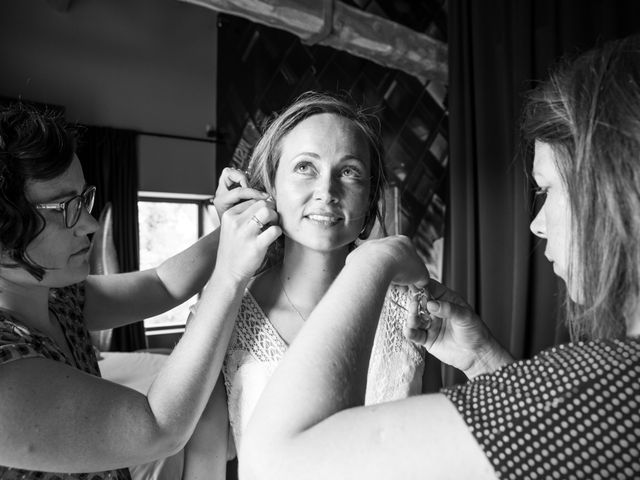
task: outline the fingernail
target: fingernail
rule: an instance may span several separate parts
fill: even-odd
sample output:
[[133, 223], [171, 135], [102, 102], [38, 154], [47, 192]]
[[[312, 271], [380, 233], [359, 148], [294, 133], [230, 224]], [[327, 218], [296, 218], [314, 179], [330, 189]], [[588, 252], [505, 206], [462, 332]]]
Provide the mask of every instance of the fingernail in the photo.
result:
[[439, 312], [440, 308], [440, 302], [436, 301], [430, 301], [428, 302], [427, 303], [427, 307], [430, 312], [435, 313]]

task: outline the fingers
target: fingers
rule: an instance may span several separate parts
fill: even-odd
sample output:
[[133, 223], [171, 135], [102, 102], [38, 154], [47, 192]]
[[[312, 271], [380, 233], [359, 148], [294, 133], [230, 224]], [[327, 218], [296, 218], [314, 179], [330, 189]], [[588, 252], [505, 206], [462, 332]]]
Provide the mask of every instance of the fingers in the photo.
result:
[[433, 322], [432, 318], [429, 314], [426, 307], [427, 299], [425, 290], [412, 285], [408, 288], [410, 293], [406, 307], [408, 312], [407, 321], [403, 331], [406, 338], [415, 343], [426, 346]]
[[469, 309], [462, 307], [454, 303], [442, 300], [435, 301], [435, 299], [427, 302], [426, 306], [429, 313], [443, 319], [468, 319], [471, 315]]
[[411, 328], [408, 325], [403, 327], [403, 335], [409, 340], [417, 344], [425, 346], [428, 340], [429, 331], [425, 329]]
[[272, 225], [268, 227], [262, 232], [258, 235], [257, 240], [259, 247], [265, 249], [275, 241], [282, 234], [282, 230], [280, 226], [276, 225]]
[[224, 193], [224, 195], [217, 194], [217, 198], [223, 198], [226, 204], [236, 204], [243, 201], [250, 200], [258, 200], [265, 199], [269, 198], [269, 194], [249, 187], [243, 187], [239, 188], [236, 188]]
[[441, 300], [454, 303], [463, 307], [470, 308], [468, 304], [463, 297], [456, 292], [448, 288], [439, 282], [433, 279], [430, 279], [427, 288], [429, 292], [431, 299], [436, 300]]
[[264, 230], [266, 226], [273, 224], [277, 224], [278, 219], [278, 215], [275, 210], [273, 201], [260, 200], [250, 204], [244, 212], [244, 215], [249, 217], [250, 222], [261, 230]]
[[240, 170], [231, 167], [227, 167], [223, 169], [223, 170], [219, 180], [219, 185], [218, 190], [222, 187], [228, 191], [234, 189], [238, 187], [247, 188], [249, 184], [248, 183], [248, 179], [246, 174]]

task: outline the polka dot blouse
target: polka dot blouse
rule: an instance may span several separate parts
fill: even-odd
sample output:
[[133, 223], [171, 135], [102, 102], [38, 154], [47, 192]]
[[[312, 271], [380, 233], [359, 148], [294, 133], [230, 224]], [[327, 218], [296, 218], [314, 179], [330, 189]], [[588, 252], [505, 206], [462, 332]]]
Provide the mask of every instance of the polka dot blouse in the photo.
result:
[[640, 479], [640, 337], [621, 341], [596, 341], [564, 345], [547, 350], [532, 359], [513, 363], [493, 373], [479, 376], [466, 384], [444, 389], [443, 393], [453, 402], [501, 479]]

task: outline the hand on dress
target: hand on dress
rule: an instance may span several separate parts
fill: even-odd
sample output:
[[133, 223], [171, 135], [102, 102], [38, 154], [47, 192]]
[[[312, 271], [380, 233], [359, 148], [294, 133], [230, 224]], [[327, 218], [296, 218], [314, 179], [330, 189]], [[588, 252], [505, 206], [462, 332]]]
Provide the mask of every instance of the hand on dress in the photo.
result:
[[247, 176], [244, 172], [234, 168], [227, 167], [223, 170], [218, 183], [218, 185], [213, 202], [215, 208], [219, 219], [222, 219], [222, 215], [230, 208], [243, 201], [250, 200], [265, 200], [269, 198], [269, 194], [249, 187]]
[[234, 278], [239, 281], [247, 281], [252, 277], [263, 261], [268, 248], [283, 232], [277, 224], [278, 216], [273, 202], [265, 200], [247, 200], [228, 209], [222, 217], [218, 250], [217, 260], [215, 269], [229, 278]]
[[[424, 346], [430, 353], [443, 362], [461, 370], [470, 378], [483, 373], [489, 373], [510, 362], [514, 359], [497, 341], [484, 323], [460, 295], [434, 280], [430, 280], [426, 299], [414, 288], [409, 304], [409, 313], [407, 325], [404, 331], [406, 337], [413, 342]], [[421, 307], [426, 311], [419, 315]]]
[[391, 277], [391, 281], [397, 284], [423, 286], [427, 284], [429, 280], [428, 271], [416, 251], [410, 239], [405, 236], [399, 235], [370, 240], [365, 242], [350, 253], [346, 260], [346, 264], [359, 261], [368, 264], [375, 264], [377, 271], [383, 274], [388, 273]]

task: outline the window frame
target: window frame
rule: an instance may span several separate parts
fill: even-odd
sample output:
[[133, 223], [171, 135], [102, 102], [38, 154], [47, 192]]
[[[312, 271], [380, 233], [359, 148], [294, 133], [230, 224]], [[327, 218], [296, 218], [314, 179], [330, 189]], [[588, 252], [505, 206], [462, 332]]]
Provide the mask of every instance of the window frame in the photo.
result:
[[[197, 238], [200, 239], [205, 235], [205, 215], [209, 215], [208, 211], [213, 205], [213, 196], [209, 195], [163, 192], [138, 191], [137, 204], [141, 202], [162, 203], [193, 204], [197, 206]], [[143, 322], [146, 339], [159, 335], [180, 335], [184, 332], [186, 324], [186, 317], [185, 322], [181, 324], [176, 324], [147, 327]], [[199, 299], [202, 293], [198, 291], [197, 298]], [[138, 224], [138, 236], [140, 233], [140, 228]]]

